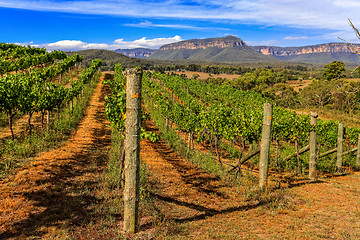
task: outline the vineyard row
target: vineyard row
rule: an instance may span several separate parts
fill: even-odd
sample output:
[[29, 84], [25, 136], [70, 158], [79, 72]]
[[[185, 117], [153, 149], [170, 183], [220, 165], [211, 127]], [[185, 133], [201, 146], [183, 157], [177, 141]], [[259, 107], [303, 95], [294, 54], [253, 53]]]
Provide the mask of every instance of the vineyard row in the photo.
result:
[[[195, 80], [182, 78], [178, 76], [171, 76], [156, 73], [152, 75], [152, 80], [145, 76], [143, 77], [144, 90], [152, 99], [163, 116], [176, 124], [179, 130], [188, 132], [190, 136], [195, 135], [198, 142], [208, 139], [213, 139], [216, 148], [221, 138], [231, 142], [238, 142], [243, 151], [246, 145], [259, 144], [262, 132], [263, 116], [263, 103], [268, 100], [253, 92], [241, 91], [224, 86], [208, 85]], [[310, 115], [297, 114], [293, 111], [274, 106], [274, 109], [271, 135], [271, 139], [276, 142], [284, 141], [291, 142], [295, 145], [297, 149], [304, 147], [308, 144], [310, 133], [315, 127], [317, 134], [317, 141], [323, 152], [337, 146], [338, 132], [338, 127], [339, 123], [335, 121], [325, 121], [318, 119], [316, 126], [310, 126]], [[358, 143], [359, 128], [344, 128], [344, 135], [348, 145], [354, 146]], [[348, 165], [354, 165], [353, 161], [348, 163]]]
[[81, 93], [84, 85], [90, 80], [101, 65], [101, 60], [94, 60], [91, 64], [89, 68], [84, 70], [76, 81], [72, 80], [70, 86], [63, 86], [59, 83], [55, 83], [51, 81], [54, 77], [67, 71], [83, 59], [78, 55], [74, 55], [74, 56], [66, 58], [56, 64], [51, 65], [51, 66], [38, 69], [35, 69], [29, 73], [24, 73], [10, 74], [0, 79], [0, 111], [8, 115], [9, 121], [9, 127], [14, 139], [14, 135], [12, 127], [14, 116], [20, 112], [29, 115], [29, 126], [31, 132], [31, 117], [34, 112], [41, 112], [42, 116], [44, 115], [46, 111], [50, 112], [56, 108], [60, 108], [61, 104], [71, 101]]

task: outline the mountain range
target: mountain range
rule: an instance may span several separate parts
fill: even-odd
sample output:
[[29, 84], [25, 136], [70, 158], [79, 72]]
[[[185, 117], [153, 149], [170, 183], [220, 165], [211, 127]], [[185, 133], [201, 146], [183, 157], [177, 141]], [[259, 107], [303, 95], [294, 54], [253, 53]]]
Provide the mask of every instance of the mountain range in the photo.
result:
[[257, 62], [280, 62], [285, 61], [311, 63], [328, 63], [336, 60], [351, 63], [360, 64], [360, 56], [353, 52], [360, 51], [360, 44], [338, 43], [328, 43], [309, 46], [295, 47], [258, 46], [249, 46], [239, 38], [232, 36], [219, 38], [197, 39], [187, 40], [161, 46], [158, 50], [141, 48], [133, 49], [119, 49], [114, 51], [131, 57], [164, 60], [187, 60], [211, 62], [232, 63]]

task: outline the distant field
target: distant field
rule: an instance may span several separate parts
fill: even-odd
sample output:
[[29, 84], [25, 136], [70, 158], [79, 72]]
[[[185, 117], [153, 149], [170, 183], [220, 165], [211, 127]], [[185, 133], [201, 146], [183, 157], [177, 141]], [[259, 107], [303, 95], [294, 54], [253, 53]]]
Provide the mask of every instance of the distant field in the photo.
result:
[[303, 81], [295, 80], [291, 80], [287, 82], [289, 85], [293, 87], [295, 91], [300, 91], [298, 90], [304, 88], [309, 85], [310, 85], [310, 84], [312, 80], [301, 80]]
[[[208, 77], [219, 78], [217, 77], [229, 79], [234, 79], [240, 76], [241, 75], [235, 74], [211, 74], [202, 72], [198, 72], [187, 71], [183, 72], [175, 72], [173, 73], [180, 74], [185, 74], [188, 78], [192, 78], [194, 74], [198, 74], [200, 76], [199, 79], [207, 79]], [[298, 90], [307, 86], [311, 83], [312, 80], [306, 80], [300, 81], [296, 80], [287, 81], [290, 86], [293, 86], [295, 91], [300, 91]], [[352, 81], [360, 81], [360, 79], [352, 79]]]
[[200, 76], [199, 79], [207, 79], [209, 77], [216, 78], [221, 77], [219, 78], [234, 79], [240, 76], [241, 75], [235, 74], [212, 74], [201, 72], [183, 71], [185, 72], [174, 72], [172, 73], [181, 74], [185, 74], [188, 78], [192, 78], [194, 74], [198, 74]]
[[[310, 85], [310, 84], [312, 80], [305, 80], [301, 81], [295, 80], [291, 80], [287, 82], [289, 85], [293, 87], [295, 91], [299, 91], [299, 89], [301, 89], [309, 85]], [[360, 82], [360, 78], [347, 78], [349, 79], [344, 79], [345, 81], [354, 82]]]

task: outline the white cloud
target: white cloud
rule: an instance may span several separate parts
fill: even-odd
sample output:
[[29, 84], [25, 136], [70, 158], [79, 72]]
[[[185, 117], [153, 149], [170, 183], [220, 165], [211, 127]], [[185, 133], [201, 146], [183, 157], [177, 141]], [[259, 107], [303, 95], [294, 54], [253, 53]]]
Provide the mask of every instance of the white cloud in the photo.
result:
[[[132, 41], [125, 41], [121, 38], [122, 39], [116, 39], [112, 44], [100, 43], [89, 43], [77, 40], [63, 40], [52, 43], [42, 44], [30, 44], [33, 46], [45, 48], [48, 50], [60, 50], [69, 51], [91, 49], [104, 49], [113, 50], [121, 48], [137, 48], [139, 47], [156, 49], [165, 44], [177, 42], [182, 40], [180, 36], [176, 35], [176, 36], [168, 38], [160, 38], [148, 39], [145, 37]], [[19, 45], [28, 45], [23, 43], [24, 44], [19, 43]]]
[[54, 42], [56, 43], [51, 43], [47, 44], [48, 49], [49, 48], [58, 49], [66, 49], [81, 48], [85, 46], [86, 44], [84, 42], [75, 40], [61, 40], [63, 41]]
[[180, 36], [177, 35], [171, 38], [161, 38], [147, 39], [144, 37], [140, 39], [133, 41], [125, 41], [122, 39], [118, 39], [113, 42], [118, 46], [124, 46], [120, 48], [135, 48], [139, 47], [152, 48], [158, 48], [163, 45], [166, 44], [177, 42], [182, 40]]
[[[227, 1], [209, 0], [166, 0], [151, 1], [139, 0], [85, 0], [81, 1], [73, 0], [62, 1], [52, 0], [0, 0], [0, 7], [4, 7], [45, 11], [51, 11], [120, 16], [156, 19], [198, 19], [213, 22], [227, 22], [231, 24], [235, 24], [244, 23], [249, 25], [258, 24], [268, 26], [288, 26], [296, 28], [319, 29], [326, 29], [326, 34], [335, 36], [330, 38], [333, 42], [338, 36], [340, 36], [350, 41], [353, 39], [354, 34], [347, 21], [349, 17], [356, 26], [360, 26], [360, 14], [357, 13], [360, 6], [360, 0], [323, 0], [319, 1], [309, 0], [231, 0]], [[218, 30], [221, 28], [201, 27], [183, 24], [159, 24], [148, 21], [144, 21], [139, 23], [130, 23], [126, 26], [146, 28], [162, 28], [185, 29], [197, 31], [205, 31]], [[119, 42], [126, 48], [137, 45], [136, 43], [130, 42]], [[111, 48], [112, 44], [109, 46], [98, 46], [102, 48]], [[290, 38], [284, 40], [299, 40]], [[321, 36], [322, 41], [326, 36]], [[310, 38], [314, 41], [314, 35]], [[84, 47], [89, 46], [85, 44]]]
[[246, 44], [252, 46], [273, 46], [277, 44], [279, 42], [276, 40], [269, 40], [265, 41], [246, 41]]
[[102, 43], [88, 43], [83, 46], [82, 47], [82, 48], [89, 49], [112, 49], [113, 46], [111, 45], [106, 44]]
[[308, 37], [306, 36], [302, 36], [296, 37], [288, 36], [283, 39], [285, 40], [299, 40], [308, 39]]
[[204, 31], [223, 30], [231, 30], [227, 28], [203, 27], [200, 27], [187, 25], [175, 24], [156, 24], [150, 21], [147, 20], [139, 23], [133, 23], [123, 24], [126, 26], [136, 27], [143, 28], [167, 28], [182, 29], [195, 30]]
[[[272, 24], [299, 27], [323, 28], [336, 30], [349, 29], [347, 22], [347, 18], [352, 19], [355, 24], [360, 24], [360, 15], [357, 13], [360, 6], [359, 0], [324, 0], [320, 1], [306, 0], [233, 0], [228, 1], [208, 0], [197, 0], [195, 4], [190, 4], [185, 0], [162, 0], [154, 1], [132, 0], [90, 0], [82, 1], [70, 0], [66, 1], [44, 0], [0, 0], [0, 7], [4, 7], [48, 11], [71, 12], [89, 14], [98, 14], [139, 17], [158, 18], [205, 19], [209, 20], [213, 19], [230, 20], [239, 21], [249, 23]], [[192, 28], [192, 26], [182, 25], [163, 25], [147, 23], [145, 22], [143, 26], [182, 28]]]
[[31, 41], [29, 42], [25, 42], [21, 43], [15, 42], [14, 44], [20, 45], [23, 46], [30, 46], [28, 45], [35, 47], [41, 47], [38, 45], [33, 43], [35, 42]]

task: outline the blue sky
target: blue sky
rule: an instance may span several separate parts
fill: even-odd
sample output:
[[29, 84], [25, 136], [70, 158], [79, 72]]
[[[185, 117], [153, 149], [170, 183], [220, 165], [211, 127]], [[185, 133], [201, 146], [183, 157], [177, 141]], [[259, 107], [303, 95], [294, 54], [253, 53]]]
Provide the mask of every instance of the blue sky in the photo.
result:
[[109, 49], [143, 47], [156, 49], [164, 44], [196, 38], [222, 37], [229, 35], [234, 35], [242, 39], [249, 45], [301, 46], [331, 42], [338, 42], [340, 37], [352, 42], [359, 42], [348, 22], [348, 18], [352, 20], [355, 25], [360, 27], [360, 0], [231, 0], [227, 1], [209, 0], [95, 0], [0, 0], [1, 31], [0, 36], [0, 42], [27, 44], [53, 49], [72, 50], [96, 48]]

